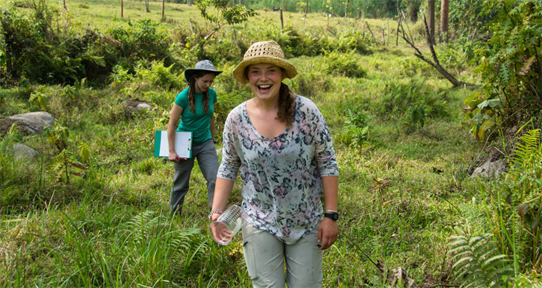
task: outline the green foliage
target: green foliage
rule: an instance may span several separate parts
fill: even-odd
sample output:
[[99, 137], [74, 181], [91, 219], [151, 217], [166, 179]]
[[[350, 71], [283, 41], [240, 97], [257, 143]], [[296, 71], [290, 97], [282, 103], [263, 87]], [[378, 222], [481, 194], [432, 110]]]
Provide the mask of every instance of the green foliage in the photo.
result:
[[411, 114], [410, 121], [408, 122], [408, 126], [409, 130], [415, 130], [419, 128], [423, 128], [425, 124], [426, 116], [423, 106], [420, 106], [416, 107], [410, 107], [409, 110], [411, 111], [410, 116]]
[[379, 106], [378, 112], [382, 115], [408, 115], [411, 119], [413, 124], [416, 123], [421, 124], [421, 120], [427, 117], [444, 117], [448, 116], [447, 107], [448, 96], [446, 91], [434, 91], [424, 83], [423, 79], [419, 79], [405, 84], [394, 81], [387, 82], [382, 97], [382, 102], [378, 104]]
[[[22, 135], [18, 129], [16, 124], [13, 124], [10, 128], [8, 132], [1, 138], [0, 143], [0, 191], [9, 187], [14, 184], [17, 180], [22, 178], [15, 177], [18, 175], [24, 175], [24, 173], [18, 174], [23, 171], [19, 171], [18, 166], [20, 167], [13, 157], [12, 148], [13, 145], [21, 141]], [[7, 205], [6, 199], [1, 199], [4, 205]]]
[[359, 64], [359, 59], [354, 50], [348, 53], [343, 53], [335, 51], [326, 53], [325, 60], [326, 64], [324, 70], [327, 74], [338, 76], [352, 77], [357, 78], [363, 77], [367, 74]]
[[406, 6], [406, 10], [410, 21], [415, 22], [417, 23], [420, 10], [420, 7], [422, 3], [422, 0], [403, 0], [404, 5]]
[[138, 163], [136, 167], [138, 172], [143, 173], [150, 175], [151, 175], [155, 168], [155, 162], [153, 158], [148, 158]]
[[[141, 83], [148, 83], [152, 88], [150, 89], [165, 89], [166, 91], [182, 89], [185, 84], [181, 79], [185, 79], [180, 75], [176, 73], [172, 72], [173, 65], [165, 68], [163, 61], [153, 61], [150, 65], [150, 67], [146, 67], [143, 63], [139, 63], [139, 64], [135, 66], [135, 78]], [[118, 80], [121, 75], [117, 75], [116, 77]]]
[[[208, 41], [214, 36], [216, 32], [221, 30], [224, 25], [230, 25], [239, 24], [247, 21], [251, 17], [257, 14], [253, 9], [249, 9], [244, 5], [229, 5], [231, 1], [225, 0], [204, 0], [196, 3], [202, 17], [209, 22], [210, 22], [213, 27], [204, 37], [199, 37], [197, 45], [199, 59], [204, 58], [204, 49]], [[215, 8], [215, 13], [213, 14], [208, 12], [209, 8]]]
[[456, 71], [455, 74], [459, 74], [474, 65], [478, 65], [476, 56], [475, 52], [482, 45], [478, 42], [473, 42], [468, 40], [464, 37], [462, 37], [453, 42], [449, 42], [444, 45], [437, 46], [437, 53], [439, 60], [440, 64], [447, 69], [452, 69]]
[[500, 98], [486, 99], [484, 97], [485, 95], [479, 92], [475, 92], [469, 97], [464, 99], [464, 103], [465, 107], [463, 108], [466, 120], [463, 121], [463, 126], [469, 128], [471, 133], [478, 139], [484, 139], [489, 133], [494, 130], [501, 121], [502, 117], [502, 112], [503, 106]]
[[[524, 121], [537, 114], [541, 107], [542, 87], [539, 80], [542, 69], [542, 64], [538, 61], [541, 44], [542, 34], [539, 28], [542, 20], [542, 5], [533, 2], [516, 0], [518, 1], [485, 1], [484, 15], [495, 15], [487, 27], [491, 33], [492, 37], [485, 47], [477, 50], [478, 55], [482, 60], [476, 70], [482, 77], [482, 93], [465, 101], [471, 101], [477, 98], [482, 101], [499, 101], [500, 105], [493, 105], [492, 109], [495, 116], [487, 114], [483, 119], [477, 119], [475, 124], [480, 127], [501, 125], [505, 127], [518, 125], [518, 122], [508, 120], [511, 115], [521, 111], [522, 117], [516, 118], [519, 122]], [[485, 113], [475, 110], [483, 108], [470, 106], [471, 110], [478, 113], [467, 113], [467, 119]], [[504, 122], [505, 118], [509, 122]]]
[[126, 29], [120, 26], [108, 29], [106, 32], [114, 39], [103, 48], [107, 49], [116, 48], [113, 57], [119, 58], [113, 63], [118, 63], [126, 68], [131, 69], [139, 60], [148, 61], [158, 60], [163, 61], [165, 66], [169, 66], [174, 63], [169, 52], [169, 36], [164, 27], [160, 26], [160, 23], [154, 22], [148, 19], [129, 22], [129, 27]]
[[308, 97], [317, 96], [328, 91], [331, 87], [331, 82], [329, 77], [325, 77], [325, 73], [322, 73], [322, 71], [316, 70], [312, 62], [307, 71], [303, 72], [298, 70], [298, 76], [289, 84], [290, 88], [298, 94], [303, 95]]
[[29, 97], [28, 102], [37, 106], [42, 111], [49, 111], [49, 103], [48, 94], [46, 93], [49, 89], [45, 86], [39, 86], [38, 88], [34, 90], [35, 91], [30, 94], [30, 99]]
[[[492, 19], [494, 12], [487, 13], [486, 9], [489, 2], [504, 2], [502, 1], [496, 1], [486, 0], [482, 1], [472, 0], [458, 0], [453, 1], [449, 1], [449, 26], [455, 28], [449, 30], [449, 35], [453, 38], [458, 38], [462, 37], [467, 39], [469, 41], [477, 40], [487, 32], [487, 28], [485, 27]], [[437, 5], [440, 6], [440, 1], [437, 1]]]
[[309, 12], [323, 12], [328, 14], [344, 16], [345, 14], [349, 17], [357, 17], [357, 11], [361, 12], [364, 17], [369, 17], [373, 18], [382, 17], [394, 17], [398, 11], [397, 6], [401, 4], [404, 1], [390, 0], [352, 0], [342, 1], [320, 0], [313, 0], [309, 1], [303, 0], [266, 0], [262, 1], [258, 0], [246, 0], [242, 3], [250, 7], [271, 9], [276, 7], [280, 7], [286, 11], [300, 11], [300, 7], [304, 7], [308, 2], [309, 8]]
[[429, 75], [433, 73], [431, 70], [427, 69], [427, 64], [419, 59], [417, 58], [405, 58], [407, 59], [402, 59], [397, 63], [400, 69], [400, 72], [411, 77], [419, 75], [422, 76], [426, 77], [431, 76]]
[[[232, 25], [241, 23], [247, 21], [249, 17], [256, 15], [256, 13], [253, 9], [249, 9], [243, 5], [239, 5], [229, 6], [230, 2], [227, 0], [206, 0], [195, 3], [197, 6], [203, 18], [212, 23], [218, 26], [219, 28], [226, 24]], [[208, 9], [212, 7], [216, 10], [216, 14], [209, 13]]]
[[349, 128], [349, 131], [346, 137], [351, 146], [357, 147], [361, 150], [364, 141], [368, 140], [369, 136], [369, 126], [368, 122], [372, 117], [362, 110], [361, 106], [356, 109], [348, 109], [348, 119], [346, 122]]
[[491, 287], [511, 287], [509, 285], [513, 275], [513, 271], [509, 266], [506, 255], [501, 255], [497, 253], [497, 246], [491, 240], [492, 234], [483, 234], [481, 235], [460, 235], [451, 237], [452, 240], [450, 252], [455, 260], [453, 268], [456, 272], [456, 279], [464, 283], [461, 287], [478, 287], [482, 288]]
[[[499, 209], [503, 211], [503, 217], [506, 217], [518, 220], [523, 228], [519, 233], [519, 239], [524, 252], [522, 262], [537, 268], [541, 267], [539, 262], [542, 258], [538, 248], [542, 242], [542, 202], [539, 191], [542, 189], [542, 149], [540, 133], [540, 129], [533, 129], [521, 137], [521, 143], [517, 144], [512, 156], [509, 160], [510, 169], [506, 176], [501, 190], [503, 200], [499, 204]], [[509, 247], [509, 251], [514, 251], [513, 247]], [[512, 222], [509, 229], [512, 229]], [[513, 215], [517, 217], [510, 217]]]
[[6, 50], [2, 54], [0, 67], [5, 67], [6, 75], [14, 79], [25, 77], [33, 82], [53, 84], [73, 84], [86, 78], [93, 83], [102, 82], [116, 65], [121, 65], [132, 72], [136, 61], [146, 61], [161, 60], [166, 67], [174, 63], [169, 50], [168, 34], [155, 23], [150, 20], [141, 20], [134, 23], [129, 22], [129, 28], [116, 27], [108, 29], [105, 34], [96, 30], [90, 30], [80, 36], [75, 33], [62, 33], [51, 29], [53, 22], [53, 14], [45, 2], [40, 0], [34, 6], [34, 17], [30, 17], [12, 8], [3, 9], [0, 18], [0, 22], [4, 31], [2, 39]]

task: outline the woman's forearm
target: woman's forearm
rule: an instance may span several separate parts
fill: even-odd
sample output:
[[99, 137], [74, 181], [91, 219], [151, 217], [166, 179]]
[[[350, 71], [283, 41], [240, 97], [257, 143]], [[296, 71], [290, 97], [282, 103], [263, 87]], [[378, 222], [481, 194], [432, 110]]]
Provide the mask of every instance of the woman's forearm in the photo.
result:
[[212, 209], [213, 211], [217, 209], [224, 211], [225, 208], [229, 197], [233, 188], [234, 184], [234, 181], [222, 178], [217, 178], [215, 186], [215, 191], [213, 201]]
[[324, 200], [325, 210], [329, 210], [338, 211], [338, 176], [323, 176], [322, 179], [323, 186], [324, 192]]

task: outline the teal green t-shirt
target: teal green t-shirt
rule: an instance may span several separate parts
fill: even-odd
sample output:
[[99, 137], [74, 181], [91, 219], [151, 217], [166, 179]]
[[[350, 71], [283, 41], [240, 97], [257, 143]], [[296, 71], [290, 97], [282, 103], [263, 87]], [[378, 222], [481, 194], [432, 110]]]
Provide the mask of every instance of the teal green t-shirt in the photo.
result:
[[208, 89], [209, 99], [209, 106], [206, 114], [204, 111], [202, 101], [203, 97], [203, 93], [195, 93], [195, 114], [190, 110], [190, 106], [188, 100], [188, 92], [189, 88], [188, 87], [178, 94], [175, 100], [175, 104], [179, 105], [183, 110], [181, 114], [181, 120], [177, 131], [186, 132], [192, 132], [193, 136], [192, 142], [196, 144], [202, 143], [212, 138], [210, 127], [210, 123], [214, 110], [214, 103], [216, 103], [217, 99], [216, 91], [211, 88]]

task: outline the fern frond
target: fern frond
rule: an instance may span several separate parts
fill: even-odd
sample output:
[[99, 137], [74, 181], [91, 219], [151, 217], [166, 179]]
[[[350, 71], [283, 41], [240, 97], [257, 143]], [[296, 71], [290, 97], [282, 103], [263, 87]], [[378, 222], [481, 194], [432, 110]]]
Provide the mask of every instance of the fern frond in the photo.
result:
[[529, 131], [520, 138], [523, 143], [518, 143], [514, 151], [514, 155], [511, 159], [511, 164], [516, 168], [523, 169], [527, 168], [542, 157], [540, 142], [540, 129], [534, 129]]
[[464, 283], [463, 287], [502, 287], [503, 276], [512, 277], [512, 269], [508, 266], [507, 255], [499, 255], [496, 245], [491, 239], [492, 234], [480, 234], [482, 235], [466, 236], [462, 235], [450, 237], [455, 240], [449, 244], [453, 247], [450, 251], [452, 254], [452, 259], [456, 259], [452, 268], [455, 272], [455, 278]]

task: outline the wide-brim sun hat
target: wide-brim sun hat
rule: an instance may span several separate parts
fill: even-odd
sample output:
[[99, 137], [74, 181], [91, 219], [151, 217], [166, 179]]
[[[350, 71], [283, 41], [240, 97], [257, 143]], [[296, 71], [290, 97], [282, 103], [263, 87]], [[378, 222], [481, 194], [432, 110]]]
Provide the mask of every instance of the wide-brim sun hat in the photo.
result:
[[257, 42], [251, 45], [245, 53], [243, 59], [232, 72], [235, 79], [244, 85], [248, 83], [248, 80], [244, 72], [246, 68], [251, 65], [266, 63], [275, 65], [284, 69], [285, 77], [291, 79], [297, 75], [297, 71], [295, 67], [287, 61], [285, 59], [284, 54], [278, 43], [272, 40], [268, 41]]
[[186, 69], [184, 73], [186, 81], [189, 82], [191, 78], [194, 74], [198, 72], [203, 71], [211, 72], [215, 74], [215, 76], [223, 72], [221, 71], [215, 70], [215, 68], [213, 64], [210, 60], [202, 60], [195, 64], [195, 67], [192, 69]]

